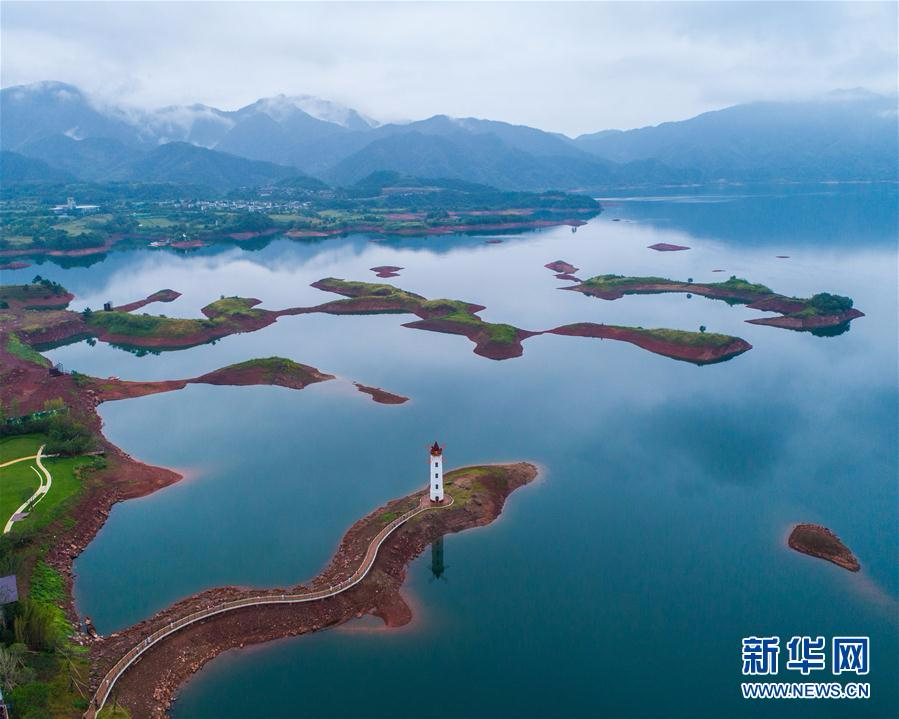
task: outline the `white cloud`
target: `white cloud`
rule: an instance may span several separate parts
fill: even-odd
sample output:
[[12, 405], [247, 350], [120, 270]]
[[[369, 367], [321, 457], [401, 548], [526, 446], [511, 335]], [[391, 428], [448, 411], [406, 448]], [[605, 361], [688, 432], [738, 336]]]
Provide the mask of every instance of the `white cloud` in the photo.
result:
[[265, 96], [311, 94], [339, 102], [380, 120], [424, 117], [439, 113], [507, 120], [574, 134], [610, 127], [632, 127], [685, 117], [737, 102], [811, 96], [842, 86], [896, 92], [896, 3], [397, 3], [3, 3], [2, 82], [6, 86], [46, 79], [65, 80], [107, 100], [147, 107], [200, 102], [230, 110]]

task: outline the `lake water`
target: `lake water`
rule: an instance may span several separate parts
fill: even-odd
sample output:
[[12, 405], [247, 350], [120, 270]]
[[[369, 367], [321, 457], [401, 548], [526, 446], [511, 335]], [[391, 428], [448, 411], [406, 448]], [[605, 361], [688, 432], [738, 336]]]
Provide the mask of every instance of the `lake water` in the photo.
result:
[[[625, 343], [554, 335], [529, 339], [522, 358], [499, 362], [475, 356], [466, 338], [402, 328], [405, 316], [296, 316], [262, 330], [185, 351], [139, 357], [104, 345], [75, 344], [49, 353], [69, 369], [130, 379], [190, 377], [244, 359], [280, 354], [340, 376], [340, 380], [306, 388], [189, 386], [185, 391], [102, 405], [106, 436], [141, 460], [184, 470], [186, 480], [146, 498], [116, 505], [104, 529], [77, 561], [76, 602], [104, 634], [126, 626], [191, 593], [221, 584], [285, 585], [309, 578], [326, 564], [346, 528], [373, 507], [424, 485], [424, 446], [436, 438], [446, 445], [447, 466], [527, 458], [545, 468], [539, 483], [515, 492], [496, 524], [445, 539], [445, 576], [434, 580], [428, 554], [413, 563], [404, 592], [416, 612], [413, 625], [393, 632], [353, 626], [227, 653], [210, 664], [185, 687], [173, 709], [174, 717], [831, 717], [899, 716], [897, 369], [896, 188], [819, 186], [607, 199], [605, 213], [574, 233], [568, 227], [504, 236], [502, 245], [471, 237], [415, 238], [372, 243], [364, 235], [307, 244], [278, 239], [261, 249], [211, 248], [185, 256], [150, 250], [118, 252], [88, 267], [43, 266], [3, 274], [7, 282], [39, 272], [76, 292], [75, 308], [125, 302], [167, 287], [183, 292], [178, 301], [146, 310], [187, 317], [223, 294], [259, 297], [268, 308], [315, 304], [334, 297], [308, 286], [324, 276], [375, 281], [369, 267], [392, 263], [407, 268], [389, 282], [431, 298], [454, 298], [487, 305], [483, 318], [535, 330], [580, 321], [725, 332], [745, 338], [755, 349], [728, 362], [702, 368], [655, 355]], [[684, 295], [627, 297], [611, 303], [564, 291], [544, 264], [558, 258], [579, 266], [579, 277], [610, 273], [718, 281], [735, 274], [793, 296], [828, 291], [851, 296], [866, 315], [841, 336], [826, 338], [744, 323], [760, 312]], [[750, 635], [871, 636], [871, 700], [750, 702], [740, 698], [740, 641]], [[794, 522], [819, 522], [835, 530], [864, 566], [858, 575], [786, 549], [785, 537]], [[380, 406], [353, 389], [351, 379], [411, 397], [403, 406]], [[688, 246], [690, 251], [658, 254], [646, 247], [659, 241]], [[804, 681], [798, 673], [781, 671], [783, 681]], [[831, 681], [829, 670], [804, 680]]]

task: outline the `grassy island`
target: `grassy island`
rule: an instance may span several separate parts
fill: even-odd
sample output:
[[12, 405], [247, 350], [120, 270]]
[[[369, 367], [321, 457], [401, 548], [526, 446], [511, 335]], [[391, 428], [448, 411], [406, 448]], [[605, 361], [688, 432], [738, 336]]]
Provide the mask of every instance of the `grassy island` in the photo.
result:
[[790, 329], [817, 332], [825, 328], [846, 327], [851, 320], [864, 315], [853, 307], [853, 302], [851, 298], [824, 292], [805, 298], [790, 297], [776, 293], [767, 286], [732, 276], [726, 281], [714, 283], [693, 283], [691, 279], [686, 282], [651, 276], [637, 277], [608, 274], [592, 277], [576, 285], [561, 288], [612, 301], [631, 294], [687, 293], [725, 301], [731, 304], [744, 304], [754, 310], [778, 312], [782, 317], [774, 317], [746, 320], [751, 323], [774, 326]]
[[753, 348], [750, 344], [741, 338], [716, 333], [694, 332], [663, 328], [646, 329], [641, 327], [629, 327], [586, 322], [567, 325], [547, 331], [553, 334], [625, 341], [657, 354], [698, 365], [714, 364], [729, 360]]

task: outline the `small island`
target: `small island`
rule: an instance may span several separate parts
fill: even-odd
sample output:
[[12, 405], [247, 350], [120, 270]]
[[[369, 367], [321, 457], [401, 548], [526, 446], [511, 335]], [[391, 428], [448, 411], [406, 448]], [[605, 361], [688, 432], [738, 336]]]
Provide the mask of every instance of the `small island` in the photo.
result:
[[582, 322], [563, 326], [546, 331], [551, 334], [619, 340], [630, 343], [652, 352], [677, 360], [702, 365], [714, 364], [729, 360], [751, 349], [752, 345], [740, 338], [717, 333], [693, 332], [661, 328], [647, 329], [640, 327], [629, 327]]
[[175, 380], [145, 381], [127, 381], [112, 377], [104, 379], [78, 375], [78, 384], [90, 394], [98, 403], [138, 397], [183, 389], [189, 384], [199, 384], [241, 386], [261, 385], [276, 386], [299, 390], [309, 385], [334, 379], [334, 375], [324, 373], [313, 367], [279, 357], [271, 357], [250, 360], [224, 367], [194, 378]]
[[543, 266], [556, 273], [561, 274], [567, 274], [572, 275], [580, 269], [562, 260], [556, 260]]
[[667, 243], [658, 243], [648, 246], [648, 249], [652, 249], [661, 252], [665, 252], [684, 251], [692, 248], [685, 246]]
[[355, 382], [354, 385], [359, 392], [369, 395], [373, 401], [383, 404], [390, 404], [394, 405], [406, 403], [410, 399], [404, 396], [392, 393], [377, 387], [368, 386]]
[[860, 564], [852, 552], [830, 529], [818, 524], [797, 524], [790, 533], [788, 540], [788, 546], [798, 552], [829, 561], [849, 571], [856, 572], [860, 571]]

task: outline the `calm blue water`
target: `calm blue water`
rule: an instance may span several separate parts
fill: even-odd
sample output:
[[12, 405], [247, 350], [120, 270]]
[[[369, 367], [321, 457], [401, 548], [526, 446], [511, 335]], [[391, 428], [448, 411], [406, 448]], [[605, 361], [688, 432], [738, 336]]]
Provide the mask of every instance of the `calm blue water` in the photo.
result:
[[[106, 436], [143, 461], [180, 468], [189, 478], [152, 496], [116, 506], [105, 528], [77, 561], [77, 604], [105, 633], [122, 628], [192, 592], [227, 582], [263, 586], [307, 579], [326, 564], [347, 526], [378, 504], [423, 485], [422, 448], [436, 437], [447, 445], [447, 466], [527, 458], [546, 467], [541, 482], [514, 493], [501, 520], [487, 528], [446, 538], [446, 579], [432, 581], [428, 555], [413, 563], [405, 592], [417, 615], [413, 626], [395, 631], [337, 630], [228, 653], [213, 662], [185, 687], [174, 709], [177, 717], [663, 717], [892, 717], [899, 714], [897, 415], [896, 190], [881, 187], [823, 187], [609, 200], [604, 214], [573, 234], [567, 227], [506, 237], [502, 245], [464, 237], [370, 242], [359, 236], [308, 245], [279, 240], [258, 251], [217, 248], [182, 257], [148, 250], [117, 253], [87, 268], [37, 267], [78, 294], [75, 307], [123, 302], [167, 286], [185, 293], [177, 302], [147, 309], [187, 317], [221, 294], [260, 297], [269, 308], [321, 302], [331, 296], [307, 286], [323, 276], [370, 279], [369, 266], [395, 264], [406, 268], [394, 284], [426, 296], [462, 299], [486, 305], [483, 318], [538, 330], [579, 320], [726, 332], [747, 339], [755, 349], [719, 366], [694, 367], [612, 341], [546, 336], [526, 341], [524, 357], [498, 363], [475, 356], [467, 339], [401, 328], [404, 317], [291, 317], [263, 330], [191, 350], [139, 357], [105, 346], [82, 343], [53, 351], [52, 358], [82, 372], [137, 380], [190, 376], [251, 357], [283, 355], [341, 377], [299, 392], [280, 388], [192, 386], [182, 392], [102, 405]], [[714, 282], [734, 274], [800, 297], [823, 290], [849, 295], [866, 315], [840, 337], [824, 338], [744, 323], [760, 313], [694, 296], [630, 297], [608, 303], [555, 289], [562, 284], [542, 265], [558, 258], [574, 263], [582, 277], [603, 273], [649, 274]], [[871, 635], [871, 700], [747, 703], [740, 696], [740, 639], [750, 635]], [[827, 524], [853, 549], [864, 567], [858, 575], [785, 549], [788, 528], [800, 520]], [[402, 406], [380, 406], [352, 388], [351, 379], [412, 397]], [[689, 245], [689, 252], [657, 253], [645, 248], [658, 241]]]

